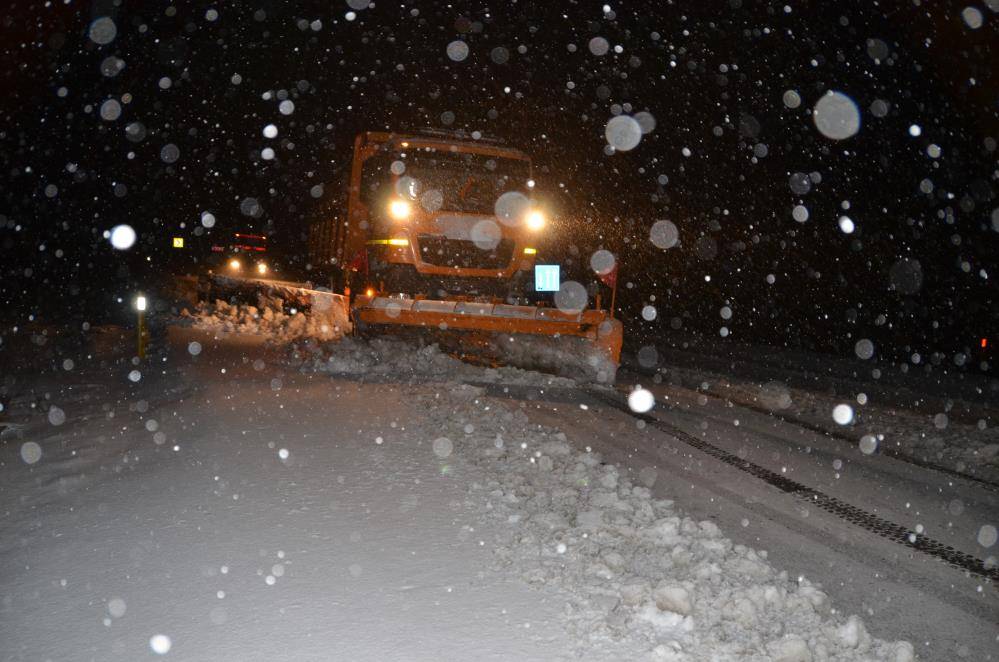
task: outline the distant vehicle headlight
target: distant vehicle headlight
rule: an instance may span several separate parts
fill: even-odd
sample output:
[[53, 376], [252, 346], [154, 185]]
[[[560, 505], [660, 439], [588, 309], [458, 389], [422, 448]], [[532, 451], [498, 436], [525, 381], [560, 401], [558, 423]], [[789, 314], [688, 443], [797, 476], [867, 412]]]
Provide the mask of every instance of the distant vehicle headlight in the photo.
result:
[[532, 210], [526, 215], [525, 222], [529, 229], [537, 231], [544, 227], [546, 220], [544, 214], [538, 210]]
[[228, 264], [229, 268], [234, 271], [240, 271], [242, 266], [241, 263], [238, 259], [231, 259]]
[[257, 272], [262, 275], [266, 274], [268, 271], [268, 267], [266, 263], [262, 262], [258, 262], [256, 266]]
[[410, 203], [401, 199], [394, 199], [389, 203], [388, 212], [392, 219], [399, 221], [403, 221], [408, 219], [413, 211]]

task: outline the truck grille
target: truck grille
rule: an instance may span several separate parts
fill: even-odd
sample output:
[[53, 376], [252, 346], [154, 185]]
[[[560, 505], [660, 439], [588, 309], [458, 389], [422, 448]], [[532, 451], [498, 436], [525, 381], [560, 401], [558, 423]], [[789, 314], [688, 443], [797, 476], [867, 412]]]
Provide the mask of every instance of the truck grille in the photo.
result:
[[467, 240], [451, 239], [438, 235], [420, 234], [418, 238], [421, 255], [424, 262], [437, 266], [455, 268], [504, 269], [510, 265], [513, 256], [514, 244], [510, 239], [501, 239], [497, 246], [490, 250], [480, 249], [474, 242]]

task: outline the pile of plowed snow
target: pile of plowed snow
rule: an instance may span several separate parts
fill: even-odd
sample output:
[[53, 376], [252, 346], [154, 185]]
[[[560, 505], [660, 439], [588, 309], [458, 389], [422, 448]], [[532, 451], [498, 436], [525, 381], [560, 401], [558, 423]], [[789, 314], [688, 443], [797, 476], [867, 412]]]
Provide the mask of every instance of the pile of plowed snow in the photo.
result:
[[335, 300], [331, 305], [318, 306], [315, 301], [306, 313], [292, 308], [283, 298], [267, 294], [258, 294], [257, 305], [235, 304], [217, 299], [212, 303], [201, 302], [192, 310], [185, 310], [180, 314], [196, 328], [217, 333], [245, 334], [263, 336], [276, 344], [298, 341], [308, 341], [295, 346], [292, 362], [303, 370], [353, 376], [387, 377], [406, 380], [442, 382], [454, 381], [569, 388], [578, 385], [573, 379], [512, 367], [487, 367], [469, 364], [441, 350], [437, 344], [418, 346], [406, 341], [391, 337], [367, 339], [345, 336], [351, 327], [345, 311]]
[[327, 343], [311, 349], [302, 366], [306, 370], [356, 376], [383, 376], [395, 379], [412, 379], [422, 381], [499, 383], [548, 387], [570, 388], [576, 386], [576, 381], [567, 378], [511, 367], [492, 368], [468, 364], [444, 352], [435, 344], [419, 347], [395, 338], [374, 338], [369, 340], [351, 337], [346, 337], [337, 342]]
[[444, 459], [452, 454], [478, 468], [476, 481], [470, 488], [484, 504], [481, 516], [505, 524], [509, 535], [499, 542], [495, 558], [500, 565], [515, 571], [530, 583], [555, 588], [569, 598], [564, 615], [578, 643], [577, 656], [600, 659], [627, 651], [630, 659], [687, 661], [708, 660], [777, 660], [783, 662], [807, 662], [825, 660], [883, 660], [902, 662], [914, 660], [914, 648], [907, 642], [887, 642], [871, 637], [860, 618], [836, 613], [823, 590], [803, 579], [795, 581], [769, 564], [766, 554], [731, 542], [714, 523], [687, 518], [670, 501], [651, 498], [655, 476], [641, 476], [646, 485], [635, 485], [614, 466], [605, 464], [597, 453], [577, 451], [562, 432], [529, 423], [526, 415], [484, 395], [482, 388], [453, 384], [425, 401], [429, 426], [440, 431], [433, 450]]
[[217, 299], [212, 303], [201, 302], [192, 310], [183, 310], [182, 316], [192, 321], [194, 328], [220, 333], [248, 334], [265, 336], [277, 343], [308, 338], [327, 341], [341, 338], [350, 328], [349, 321], [342, 305], [328, 297], [316, 297], [311, 306], [304, 312], [289, 304], [283, 298], [267, 294], [258, 294], [257, 305], [233, 304]]

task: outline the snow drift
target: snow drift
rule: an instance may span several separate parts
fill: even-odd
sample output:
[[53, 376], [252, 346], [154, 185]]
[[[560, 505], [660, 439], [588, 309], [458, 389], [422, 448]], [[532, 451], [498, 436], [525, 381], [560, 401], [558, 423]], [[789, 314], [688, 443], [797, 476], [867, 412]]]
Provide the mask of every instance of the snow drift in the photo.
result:
[[833, 660], [914, 660], [914, 648], [907, 642], [886, 642], [873, 638], [857, 616], [844, 617], [832, 609], [825, 592], [805, 579], [793, 580], [767, 563], [767, 554], [733, 543], [711, 522], [687, 518], [671, 501], [653, 499], [650, 492], [655, 476], [641, 476], [645, 484], [635, 484], [615, 466], [604, 464], [598, 454], [577, 450], [560, 431], [529, 424], [526, 414], [484, 397], [482, 388], [454, 384], [444, 399], [440, 393], [425, 402], [429, 422], [449, 444], [440, 444], [479, 469], [480, 480], [469, 487], [483, 505], [483, 517], [506, 524], [508, 535], [495, 551], [496, 562], [533, 585], [558, 588], [569, 596], [564, 616], [578, 643], [577, 655], [594, 658], [625, 653], [632, 659], [665, 660], [778, 660], [782, 662]]
[[338, 339], [350, 330], [350, 324], [342, 296], [329, 292], [291, 288], [271, 289], [257, 291], [255, 303], [230, 302], [215, 298], [211, 303], [201, 301], [191, 310], [185, 309], [181, 316], [189, 320], [195, 328], [221, 333], [236, 333], [266, 336], [276, 344], [307, 338], [326, 341]]

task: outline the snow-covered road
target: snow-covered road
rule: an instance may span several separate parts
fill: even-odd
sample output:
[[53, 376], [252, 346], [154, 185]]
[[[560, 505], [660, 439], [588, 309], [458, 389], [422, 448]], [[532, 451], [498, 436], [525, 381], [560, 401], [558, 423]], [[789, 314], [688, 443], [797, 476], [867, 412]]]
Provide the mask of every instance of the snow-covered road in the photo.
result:
[[[914, 648], [921, 660], [993, 659], [999, 608], [995, 585], [815, 508], [577, 388], [537, 375], [455, 367], [447, 357], [422, 354], [398, 359], [425, 372], [394, 380], [359, 350], [322, 364], [355, 374], [330, 376], [301, 354], [292, 368], [286, 355], [249, 336], [215, 340], [210, 332], [173, 328], [167, 351], [142, 365], [111, 361], [78, 366], [55, 381], [46, 375], [21, 378], [25, 398], [12, 400], [11, 418], [37, 407], [4, 434], [0, 469], [2, 586], [0, 659], [107, 660], [166, 656], [186, 660], [650, 659], [907, 660]], [[974, 532], [996, 515], [994, 492], [882, 456], [850, 453], [828, 438], [681, 387], [649, 384], [661, 404], [651, 414], [665, 423], [811, 487], [983, 559]]]
[[[406, 660], [477, 659], [553, 659], [569, 648], [567, 633], [550, 625], [559, 605], [507, 577], [488, 570], [492, 548], [478, 543], [496, 535], [466, 503], [464, 480], [449, 474], [431, 448], [412, 387], [383, 384], [338, 383], [274, 367], [281, 355], [246, 337], [215, 345], [206, 334], [186, 333], [177, 340], [163, 375], [146, 368], [134, 391], [103, 413], [95, 402], [59, 400], [69, 419], [59, 427], [23, 432], [41, 444], [42, 457], [28, 468], [18, 454], [21, 442], [4, 446], [3, 595], [0, 646], [2, 660], [131, 660], [153, 657], [152, 637], [169, 637], [169, 657], [186, 660]], [[187, 344], [205, 343], [200, 357], [190, 357]]]
[[[594, 439], [593, 448], [629, 470], [630, 475], [656, 475], [655, 496], [675, 499], [693, 518], [715, 521], [733, 541], [767, 551], [774, 566], [818, 584], [833, 596], [837, 610], [862, 615], [874, 635], [912, 640], [921, 658], [933, 660], [994, 659], [999, 635], [999, 596], [994, 582], [888, 539], [804, 501], [688, 445], [682, 441], [588, 397], [577, 400], [590, 406], [581, 412], [576, 402], [534, 402], [531, 418], [543, 424], [557, 424], [571, 436]], [[881, 455], [868, 456], [833, 439], [731, 403], [677, 387], [648, 384], [660, 403], [653, 416], [698, 438], [760, 466], [981, 559], [996, 555], [995, 546], [986, 551], [976, 539], [981, 527], [995, 521], [999, 503], [996, 493], [974, 482], [962, 480]], [[619, 378], [645, 381], [640, 376], [625, 374]]]

